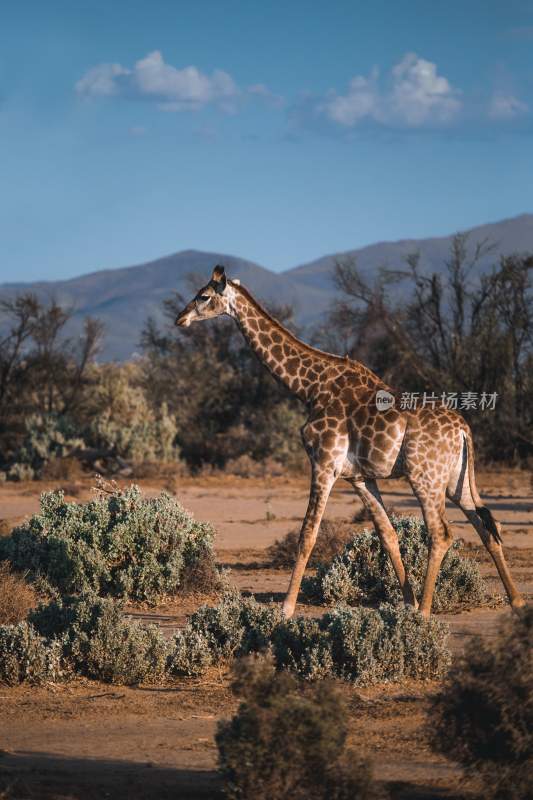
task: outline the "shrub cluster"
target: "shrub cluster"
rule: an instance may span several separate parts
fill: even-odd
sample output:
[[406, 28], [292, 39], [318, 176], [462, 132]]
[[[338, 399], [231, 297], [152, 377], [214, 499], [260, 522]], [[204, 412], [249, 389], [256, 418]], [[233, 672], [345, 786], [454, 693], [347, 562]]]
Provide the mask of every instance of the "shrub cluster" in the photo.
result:
[[[302, 592], [311, 601], [325, 604], [344, 603], [355, 606], [362, 601], [396, 603], [403, 601], [394, 570], [377, 534], [370, 530], [365, 530], [348, 542], [343, 551], [329, 562], [319, 565], [316, 577], [305, 578], [302, 584]], [[449, 611], [461, 607], [474, 607], [486, 601], [488, 597], [486, 587], [475, 562], [460, 555], [461, 541], [455, 541], [444, 558], [437, 580], [433, 603], [433, 612]], [[421, 596], [428, 560], [429, 537], [426, 526], [421, 519], [413, 516], [393, 516], [391, 520], [398, 536], [401, 555], [416, 595]]]
[[[22, 623], [33, 648], [33, 639], [47, 652], [59, 653], [63, 671], [71, 671], [108, 682], [129, 684], [141, 681], [158, 682], [165, 677], [201, 675], [212, 665], [226, 663], [233, 658], [250, 653], [270, 651], [278, 668], [288, 669], [304, 678], [339, 677], [359, 685], [400, 680], [405, 677], [432, 678], [442, 675], [449, 664], [450, 656], [446, 646], [447, 628], [434, 619], [428, 621], [409, 609], [384, 606], [377, 610], [364, 608], [335, 610], [316, 620], [285, 620], [277, 607], [262, 606], [251, 599], [242, 599], [238, 594], [227, 594], [216, 607], [204, 606], [191, 616], [186, 627], [168, 641], [159, 628], [140, 624], [124, 617], [120, 602], [91, 594], [51, 601], [30, 614], [29, 623]], [[0, 661], [12, 651], [11, 639], [19, 628], [15, 626], [4, 626], [5, 641], [0, 642]], [[25, 640], [18, 635], [17, 652], [22, 652]], [[22, 681], [27, 674], [26, 668], [20, 668], [18, 675]]]
[[186, 590], [212, 591], [218, 584], [219, 578], [214, 561], [212, 528], [207, 524], [196, 522], [171, 495], [164, 493], [155, 498], [143, 498], [138, 487], [132, 486], [124, 491], [116, 490], [85, 503], [66, 502], [62, 491], [42, 493], [40, 513], [13, 530], [10, 536], [0, 540], [0, 560], [10, 560], [15, 570], [27, 570], [33, 578], [43, 577], [52, 588], [64, 595], [93, 591], [99, 594], [155, 603], [163, 596]]
[[430, 713], [429, 731], [435, 749], [463, 765], [470, 774], [483, 777], [485, 785], [484, 797], [500, 800], [525, 800], [531, 796], [531, 778], [533, 774], [533, 673], [531, 660], [533, 651], [533, 606], [529, 606], [504, 624], [497, 639], [492, 643], [477, 638], [469, 644], [464, 657], [454, 664], [441, 691], [434, 699]]
[[347, 711], [340, 697], [330, 682], [302, 685], [295, 676], [285, 672], [277, 673], [271, 656], [242, 658], [234, 667], [233, 692], [243, 699], [235, 716], [230, 720], [219, 723], [216, 738], [219, 751], [219, 762], [226, 796], [234, 800], [284, 800], [289, 797], [295, 800], [369, 800], [377, 795], [368, 764], [351, 754], [343, 760], [347, 729]]
[[285, 620], [277, 606], [263, 606], [251, 599], [243, 599], [238, 595], [228, 593], [217, 606], [201, 608], [190, 617], [186, 632], [195, 634], [207, 647], [213, 663], [250, 653], [270, 649], [278, 667], [290, 669], [303, 677], [312, 679], [330, 676], [340, 677], [360, 685], [399, 680], [405, 677], [432, 678], [443, 675], [450, 663], [450, 654], [446, 646], [447, 628], [435, 619], [426, 620], [409, 608], [384, 605], [378, 609], [362, 608], [339, 608], [328, 613], [318, 620], [301, 618]]

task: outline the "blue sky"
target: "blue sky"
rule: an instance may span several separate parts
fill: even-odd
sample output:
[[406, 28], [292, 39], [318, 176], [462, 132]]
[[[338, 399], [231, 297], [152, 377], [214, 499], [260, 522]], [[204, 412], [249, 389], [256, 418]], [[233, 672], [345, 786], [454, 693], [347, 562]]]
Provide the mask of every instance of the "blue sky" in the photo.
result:
[[359, 2], [197, 0], [193, 2], [143, 0], [18, 2], [5, 0], [0, 33], [0, 280], [62, 279], [98, 269], [134, 264], [187, 248], [225, 252], [251, 259], [273, 269], [284, 269], [322, 255], [380, 240], [437, 235], [533, 210], [533, 3], [514, 0]]

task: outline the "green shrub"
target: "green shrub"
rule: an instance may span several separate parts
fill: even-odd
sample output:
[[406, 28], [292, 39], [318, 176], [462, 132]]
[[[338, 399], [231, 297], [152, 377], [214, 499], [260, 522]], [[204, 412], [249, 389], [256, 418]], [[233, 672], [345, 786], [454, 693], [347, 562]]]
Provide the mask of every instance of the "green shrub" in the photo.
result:
[[354, 609], [336, 609], [322, 618], [321, 626], [328, 636], [336, 674], [359, 685], [369, 685], [386, 681], [399, 681], [407, 677], [419, 679], [437, 678], [445, 674], [450, 664], [451, 656], [447, 646], [448, 627], [433, 618], [426, 620], [417, 612], [405, 606], [382, 605], [378, 610], [361, 607]]
[[435, 749], [463, 765], [471, 775], [483, 777], [485, 784], [484, 797], [500, 800], [524, 800], [531, 797], [531, 780], [533, 773], [533, 672], [532, 667], [533, 639], [533, 607], [531, 605], [504, 623], [496, 640], [488, 642], [478, 638], [470, 642], [464, 657], [455, 663], [442, 689], [433, 701], [428, 722], [428, 729]]
[[216, 740], [219, 751], [219, 765], [223, 778], [226, 797], [236, 800], [330, 800], [366, 800], [376, 795], [369, 765], [349, 753], [349, 764], [343, 760], [347, 729], [347, 712], [344, 704], [330, 682], [321, 682], [303, 687], [294, 676], [286, 672], [276, 673], [272, 659], [268, 657], [248, 657], [235, 665], [233, 691], [244, 699], [232, 720], [219, 723]]
[[237, 594], [226, 594], [217, 607], [203, 607], [191, 616], [187, 628], [202, 636], [209, 648], [214, 663], [254, 652], [270, 650], [279, 668], [287, 668], [308, 679], [336, 676], [363, 685], [388, 681], [399, 681], [405, 677], [422, 678], [436, 678], [445, 673], [450, 663], [450, 654], [446, 645], [447, 627], [433, 618], [427, 620], [411, 609], [400, 606], [383, 605], [379, 608], [336, 609], [317, 620], [300, 618], [285, 621], [278, 607], [261, 606], [252, 599], [241, 599]]
[[[377, 534], [373, 531], [365, 530], [353, 538], [344, 548], [343, 552], [330, 562], [319, 566], [316, 577], [305, 578], [302, 584], [302, 591], [309, 600], [329, 605], [341, 602], [357, 606], [361, 601], [402, 603], [402, 596], [394, 570]], [[461, 607], [471, 607], [479, 605], [487, 600], [487, 590], [475, 562], [460, 555], [461, 542], [456, 540], [444, 558], [437, 580], [433, 603], [433, 612], [449, 611]], [[391, 519], [398, 536], [401, 554], [416, 595], [421, 596], [428, 560], [429, 535], [422, 520], [413, 516], [398, 517], [393, 515]]]
[[204, 634], [187, 626], [184, 630], [180, 631], [174, 636], [169, 645], [169, 653], [167, 661], [167, 670], [170, 676], [184, 676], [193, 677], [203, 674], [214, 661], [214, 657], [211, 648], [211, 644]]
[[49, 641], [38, 634], [30, 623], [24, 621], [14, 625], [0, 625], [0, 684], [15, 685], [25, 681], [35, 684], [47, 681], [57, 681], [63, 674], [61, 662], [61, 644], [57, 641]]
[[177, 430], [175, 418], [169, 414], [166, 402], [151, 406], [141, 385], [141, 368], [137, 363], [118, 364], [108, 364], [101, 366], [95, 374], [96, 380], [92, 388], [90, 401], [93, 414], [86, 431], [86, 440], [95, 447], [111, 453], [134, 464], [159, 461], [175, 461], [179, 459], [179, 450], [175, 445]]
[[272, 648], [278, 667], [290, 669], [301, 676], [312, 680], [334, 676], [337, 672], [331, 649], [331, 641], [327, 631], [323, 626], [323, 620], [307, 619], [301, 617], [285, 621], [277, 626], [272, 635]]
[[72, 425], [63, 415], [51, 414], [32, 414], [24, 419], [25, 435], [20, 447], [14, 455], [13, 461], [7, 473], [8, 479], [17, 481], [28, 480], [41, 477], [44, 469], [50, 461], [67, 457], [76, 450], [85, 446], [83, 439], [77, 435]]
[[282, 620], [281, 610], [276, 606], [264, 606], [249, 598], [242, 598], [239, 593], [230, 591], [225, 594], [217, 606], [202, 606], [190, 618], [188, 624], [192, 630], [204, 636], [216, 661], [228, 659], [236, 655], [263, 649], [268, 646], [273, 630]]
[[145, 626], [124, 617], [121, 604], [109, 599], [100, 598], [94, 595], [84, 595], [53, 602], [41, 607], [30, 615], [30, 620], [41, 635], [55, 638], [61, 644], [63, 658], [78, 674], [111, 683], [132, 684], [147, 680], [154, 683], [164, 677], [169, 650], [169, 645], [159, 628], [155, 625]]
[[99, 594], [155, 603], [163, 596], [187, 590], [212, 591], [218, 584], [219, 576], [214, 563], [212, 530], [209, 525], [195, 521], [172, 495], [164, 493], [155, 498], [143, 498], [138, 487], [132, 486], [126, 490], [104, 494], [86, 503], [66, 502], [62, 491], [44, 493], [41, 497], [41, 511], [0, 541], [0, 559], [9, 559], [15, 569], [28, 571], [35, 578], [39, 575], [62, 594], [73, 594], [95, 590]]

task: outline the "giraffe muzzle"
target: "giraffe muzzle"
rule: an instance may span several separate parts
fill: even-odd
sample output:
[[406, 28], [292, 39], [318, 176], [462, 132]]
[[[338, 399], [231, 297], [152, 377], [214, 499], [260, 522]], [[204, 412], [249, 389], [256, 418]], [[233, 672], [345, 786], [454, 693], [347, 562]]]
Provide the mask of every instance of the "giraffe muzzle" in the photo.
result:
[[175, 321], [175, 325], [179, 327], [188, 327], [191, 323], [189, 312], [184, 312], [177, 316]]

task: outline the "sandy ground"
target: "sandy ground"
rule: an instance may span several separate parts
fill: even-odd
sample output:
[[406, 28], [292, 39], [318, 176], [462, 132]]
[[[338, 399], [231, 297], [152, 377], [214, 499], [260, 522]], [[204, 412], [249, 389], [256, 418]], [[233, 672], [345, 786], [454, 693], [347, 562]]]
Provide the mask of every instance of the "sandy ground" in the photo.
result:
[[[230, 716], [236, 706], [225, 672], [216, 670], [198, 680], [186, 680], [168, 687], [115, 687], [81, 679], [62, 686], [0, 688], [0, 793], [8, 786], [8, 797], [51, 798], [215, 798], [221, 796], [216, 770], [217, 751], [213, 738], [218, 719]], [[288, 582], [289, 571], [269, 569], [264, 548], [300, 524], [307, 502], [307, 481], [279, 479], [251, 480], [211, 477], [198, 480], [182, 479], [175, 490], [181, 502], [200, 519], [212, 522], [217, 531], [216, 545], [218, 561], [230, 569], [230, 578], [239, 588], [263, 601], [280, 600]], [[470, 798], [477, 787], [466, 783], [457, 767], [432, 753], [427, 741], [427, 703], [438, 684], [411, 682], [362, 690], [342, 686], [352, 714], [348, 746], [368, 755], [378, 779], [385, 782], [395, 798]], [[533, 599], [533, 491], [530, 474], [516, 471], [479, 473], [477, 482], [488, 504], [505, 527], [504, 542], [515, 579], [529, 600]], [[472, 635], [493, 636], [502, 617], [509, 612], [505, 603], [472, 611], [442, 616], [450, 623], [452, 651], [459, 653]], [[18, 519], [37, 511], [42, 484], [0, 486], [0, 528], [5, 533]], [[468, 552], [477, 559], [491, 589], [499, 593], [501, 589], [494, 567], [480, 546], [475, 533], [453, 506], [447, 512], [457, 534], [474, 547]], [[150, 611], [134, 611], [137, 616], [159, 622], [170, 634], [199, 603], [191, 598]], [[386, 505], [401, 513], [419, 512], [415, 501], [405, 483], [392, 480], [381, 485]], [[329, 501], [326, 518], [351, 518], [360, 506], [350, 488], [339, 483]], [[75, 489], [78, 500], [90, 496], [90, 484]], [[323, 609], [300, 605], [297, 613], [323, 613]], [[147, 493], [160, 491], [155, 482], [140, 482]]]

